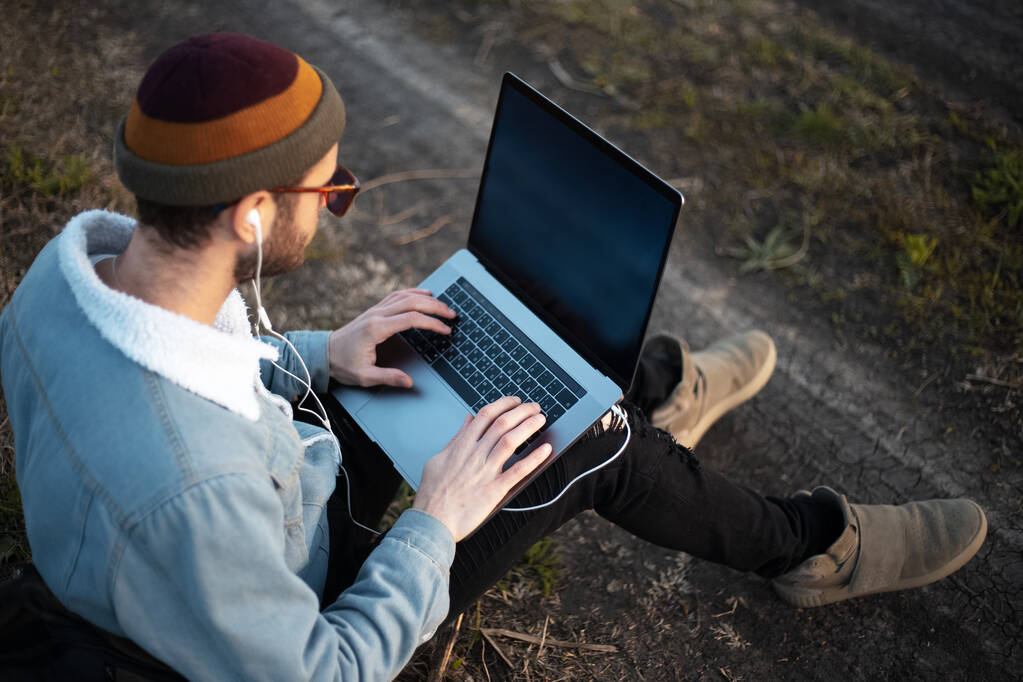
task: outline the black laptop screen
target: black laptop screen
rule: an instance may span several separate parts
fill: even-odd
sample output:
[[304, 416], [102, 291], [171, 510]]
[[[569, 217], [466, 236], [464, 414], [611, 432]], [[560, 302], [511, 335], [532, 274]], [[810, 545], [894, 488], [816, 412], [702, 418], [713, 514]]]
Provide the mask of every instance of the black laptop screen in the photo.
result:
[[470, 249], [550, 324], [569, 334], [573, 345], [594, 360], [625, 390], [631, 381], [681, 201], [678, 193], [515, 78], [505, 78], [469, 241]]

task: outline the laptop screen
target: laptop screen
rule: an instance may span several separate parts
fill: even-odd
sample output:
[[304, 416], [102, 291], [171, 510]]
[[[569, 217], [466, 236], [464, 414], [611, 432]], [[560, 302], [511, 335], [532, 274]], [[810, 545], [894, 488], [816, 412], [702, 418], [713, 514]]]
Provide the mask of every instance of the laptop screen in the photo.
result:
[[469, 240], [469, 249], [507, 286], [583, 355], [626, 391], [631, 383], [682, 199], [682, 195], [517, 78], [506, 73], [498, 105]]

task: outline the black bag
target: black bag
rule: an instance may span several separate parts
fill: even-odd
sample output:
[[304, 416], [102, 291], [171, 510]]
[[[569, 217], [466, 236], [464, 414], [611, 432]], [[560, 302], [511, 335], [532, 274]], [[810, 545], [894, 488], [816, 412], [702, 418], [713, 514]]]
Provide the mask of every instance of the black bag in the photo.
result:
[[185, 679], [130, 640], [109, 633], [68, 610], [56, 599], [32, 564], [25, 564], [18, 570], [14, 579], [0, 585], [0, 680], [13, 681], [53, 682], [68, 680], [87, 682], [111, 681], [116, 682], [177, 681]]

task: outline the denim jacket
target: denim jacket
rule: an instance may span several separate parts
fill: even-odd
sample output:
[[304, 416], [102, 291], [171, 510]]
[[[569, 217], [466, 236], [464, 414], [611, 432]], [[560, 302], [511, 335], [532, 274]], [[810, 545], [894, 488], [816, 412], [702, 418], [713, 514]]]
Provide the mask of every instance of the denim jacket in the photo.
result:
[[[405, 512], [364, 564], [355, 583], [323, 612], [318, 608], [326, 572], [329, 535], [324, 507], [334, 487], [341, 456], [335, 437], [323, 429], [292, 421], [288, 400], [305, 389], [269, 362], [301, 376], [296, 357], [285, 346], [252, 338], [242, 297], [232, 292], [212, 328], [105, 287], [92, 269], [89, 254], [120, 253], [135, 229], [132, 219], [102, 211], [80, 213], [39, 255], [0, 317], [0, 371], [15, 440], [16, 467], [33, 559], [47, 584], [66, 607], [108, 631], [131, 639], [191, 679], [238, 680], [386, 679], [394, 676], [446, 616], [448, 575], [455, 543], [445, 527], [428, 514]], [[324, 391], [328, 380], [326, 331], [288, 334], [310, 371], [314, 390]]]

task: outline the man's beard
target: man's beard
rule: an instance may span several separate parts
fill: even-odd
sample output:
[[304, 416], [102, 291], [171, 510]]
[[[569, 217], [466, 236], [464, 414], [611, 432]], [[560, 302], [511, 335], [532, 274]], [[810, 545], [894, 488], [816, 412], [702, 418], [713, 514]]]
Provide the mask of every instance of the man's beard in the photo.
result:
[[[295, 208], [297, 204], [297, 197], [286, 196], [276, 200], [276, 215], [274, 221], [274, 227], [269, 238], [262, 245], [262, 262], [260, 270], [261, 277], [270, 277], [296, 270], [304, 261], [305, 243], [295, 224]], [[235, 268], [235, 278], [238, 283], [254, 278], [256, 273], [257, 253], [239, 255]]]

